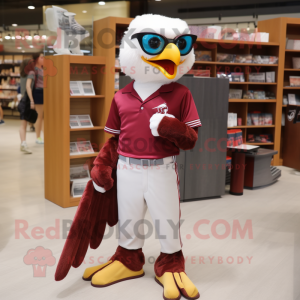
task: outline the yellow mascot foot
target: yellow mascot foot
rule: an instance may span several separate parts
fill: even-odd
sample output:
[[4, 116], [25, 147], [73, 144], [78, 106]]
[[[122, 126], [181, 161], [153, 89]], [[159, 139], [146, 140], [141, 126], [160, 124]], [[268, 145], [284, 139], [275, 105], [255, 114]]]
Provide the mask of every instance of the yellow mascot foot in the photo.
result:
[[107, 266], [112, 263], [112, 261], [108, 261], [108, 262], [97, 266], [91, 267], [86, 269], [82, 278], [83, 280], [87, 281], [91, 281], [92, 278], [94, 274], [95, 274], [99, 271], [106, 267]]
[[187, 276], [184, 272], [178, 273], [165, 272], [161, 277], [155, 277], [155, 281], [159, 284], [164, 288], [163, 294], [163, 298], [166, 300], [178, 300], [183, 296], [187, 299], [197, 299], [201, 296], [200, 295], [197, 289], [190, 279]]
[[93, 275], [91, 285], [95, 287], [104, 287], [123, 281], [138, 278], [144, 276], [144, 272], [142, 268], [140, 271], [132, 271], [129, 269], [119, 261], [115, 260], [115, 261], [109, 264], [108, 266], [97, 272]]

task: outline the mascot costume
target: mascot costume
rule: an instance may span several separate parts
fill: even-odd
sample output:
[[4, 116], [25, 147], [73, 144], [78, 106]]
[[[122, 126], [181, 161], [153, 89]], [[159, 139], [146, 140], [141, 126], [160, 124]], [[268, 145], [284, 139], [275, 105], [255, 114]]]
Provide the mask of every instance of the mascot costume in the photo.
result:
[[194, 147], [198, 137], [198, 128], [201, 124], [192, 95], [186, 87], [175, 82], [191, 69], [195, 60], [193, 46], [197, 37], [190, 34], [187, 24], [183, 20], [148, 14], [136, 17], [130, 24], [124, 35], [120, 49], [120, 62], [123, 72], [134, 80], [115, 94], [106, 125], [105, 131], [113, 135], [105, 144], [95, 160], [91, 174], [92, 180], [88, 183], [79, 205], [56, 270], [55, 279], [62, 280], [72, 266], [76, 268], [82, 263], [89, 245], [93, 250], [100, 246], [106, 225], [113, 226], [118, 223], [120, 235], [118, 248], [109, 261], [101, 265], [87, 268], [83, 275], [83, 280], [90, 281], [93, 287], [105, 287], [125, 280], [136, 279], [144, 275], [143, 267], [145, 260], [142, 248], [144, 244], [143, 229], [137, 232], [137, 225], [142, 225], [147, 207], [160, 238], [161, 252], [154, 264], [155, 281], [162, 286], [164, 299], [180, 299], [181, 295], [188, 299], [196, 299], [200, 297], [198, 290], [185, 273], [185, 263], [180, 236], [180, 201], [178, 172], [175, 158], [181, 149], [188, 150]]

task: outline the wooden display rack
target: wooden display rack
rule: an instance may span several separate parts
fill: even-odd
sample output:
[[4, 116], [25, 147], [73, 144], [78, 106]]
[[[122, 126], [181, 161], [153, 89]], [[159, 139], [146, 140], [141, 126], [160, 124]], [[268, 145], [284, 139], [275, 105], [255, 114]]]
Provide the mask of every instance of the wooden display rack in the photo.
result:
[[281, 125], [282, 112], [285, 113], [287, 105], [283, 105], [283, 95], [287, 95], [289, 93], [300, 94], [300, 87], [287, 87], [289, 84], [289, 76], [300, 76], [300, 69], [293, 69], [292, 60], [293, 57], [300, 57], [300, 50], [286, 50], [286, 38], [291, 39], [300, 40], [300, 18], [290, 18], [282, 17], [280, 18], [272, 19], [258, 22], [259, 31], [264, 32], [269, 32], [270, 41], [279, 43], [279, 57], [278, 72], [277, 99], [276, 120], [275, 124], [276, 128], [275, 145], [275, 149], [279, 151], [279, 165], [285, 165], [283, 158], [284, 138], [284, 129]]
[[[70, 165], [78, 165], [87, 164], [91, 170], [93, 160], [94, 160], [105, 141], [104, 128], [108, 113], [105, 109], [105, 65], [105, 58], [101, 57], [62, 55], [56, 56], [48, 56], [44, 63], [47, 71], [46, 86], [44, 89], [44, 116], [45, 138], [44, 150], [45, 170], [45, 198], [64, 208], [78, 205], [81, 197], [70, 197]], [[70, 96], [70, 81], [82, 80], [92, 80], [94, 87], [96, 96]], [[93, 123], [94, 127], [90, 128], [70, 129], [69, 122], [69, 116], [76, 114], [89, 114]], [[77, 155], [70, 156], [70, 142], [85, 141], [91, 142], [95, 152], [91, 154]]]

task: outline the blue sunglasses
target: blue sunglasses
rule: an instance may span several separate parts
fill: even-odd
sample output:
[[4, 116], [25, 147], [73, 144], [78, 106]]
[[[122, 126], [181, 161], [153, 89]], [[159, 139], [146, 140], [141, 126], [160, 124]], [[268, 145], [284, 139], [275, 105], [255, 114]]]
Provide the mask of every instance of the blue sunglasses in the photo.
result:
[[141, 32], [141, 33], [132, 34], [131, 39], [137, 38], [139, 43], [141, 47], [144, 52], [150, 55], [157, 55], [163, 52], [163, 51], [169, 43], [173, 43], [177, 46], [179, 50], [181, 55], [184, 56], [188, 54], [193, 49], [193, 45], [196, 41], [197, 37], [196, 35], [188, 34], [181, 35], [173, 39], [168, 39], [160, 34], [154, 33]]

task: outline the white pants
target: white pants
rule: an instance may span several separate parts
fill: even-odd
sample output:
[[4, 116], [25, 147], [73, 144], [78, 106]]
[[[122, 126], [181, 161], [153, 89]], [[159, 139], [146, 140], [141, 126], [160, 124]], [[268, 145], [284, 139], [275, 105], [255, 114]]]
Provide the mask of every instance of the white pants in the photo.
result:
[[144, 241], [151, 232], [150, 228], [154, 229], [152, 224], [147, 224], [146, 234], [144, 231], [144, 217], [148, 206], [155, 230], [151, 234], [156, 234], [156, 238], [160, 239], [161, 248], [161, 252], [171, 254], [181, 250], [180, 227], [180, 218], [179, 181], [176, 163], [172, 163], [158, 166], [144, 166], [129, 164], [124, 161], [119, 159], [117, 169], [117, 188], [119, 225], [119, 245], [124, 248], [129, 249], [138, 249], [143, 247]]

